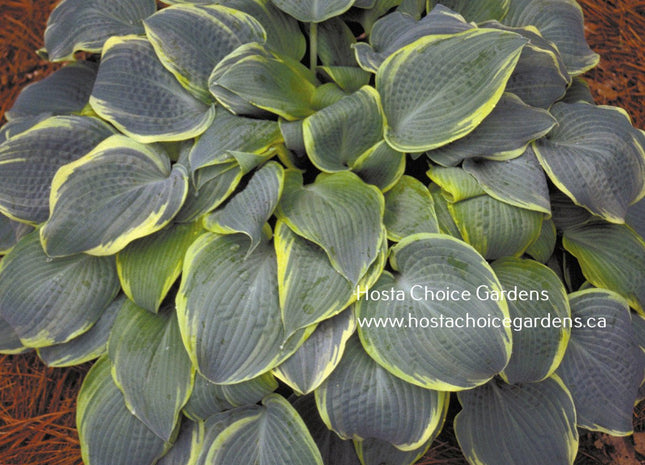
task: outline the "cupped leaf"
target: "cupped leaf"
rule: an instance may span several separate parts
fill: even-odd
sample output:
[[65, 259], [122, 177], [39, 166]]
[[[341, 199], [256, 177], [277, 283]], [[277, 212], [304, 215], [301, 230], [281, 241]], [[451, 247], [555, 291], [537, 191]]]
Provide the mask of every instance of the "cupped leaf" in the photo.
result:
[[584, 103], [569, 104], [557, 103], [549, 110], [558, 121], [558, 125], [545, 137], [535, 142], [534, 147], [541, 164], [553, 183], [577, 204], [584, 207], [594, 214], [614, 223], [623, 223], [628, 206], [645, 195], [645, 149], [639, 141], [639, 133], [622, 113], [611, 107], [598, 107]]
[[195, 182], [189, 184], [188, 194], [184, 203], [174, 219], [176, 222], [191, 222], [195, 221], [204, 214], [213, 210], [227, 199], [234, 191], [240, 182], [243, 176], [242, 169], [236, 161], [229, 161], [231, 162], [207, 166], [195, 171], [193, 175]]
[[459, 229], [455, 223], [448, 208], [448, 202], [443, 193], [442, 189], [437, 184], [431, 183], [429, 186], [429, 190], [433, 199], [440, 232], [462, 240], [462, 237]]
[[[284, 222], [279, 220], [276, 225], [274, 243], [278, 260], [278, 281], [283, 322], [286, 332], [290, 334], [299, 329], [312, 325], [337, 314], [350, 305], [356, 298], [352, 284], [334, 268], [324, 250], [315, 244], [295, 234]], [[369, 286], [375, 282], [384, 267], [387, 253], [387, 244], [383, 236], [378, 256], [361, 281], [362, 285]]]
[[247, 255], [250, 240], [242, 234], [221, 236], [208, 233], [201, 236], [188, 250], [184, 263], [182, 282], [176, 300], [182, 337], [194, 364], [205, 377], [216, 383], [233, 384], [254, 378], [278, 365], [292, 354], [304, 341], [305, 331], [300, 331], [288, 338], [283, 328], [278, 295], [277, 266], [276, 254], [271, 245], [264, 241]]
[[190, 167], [193, 172], [208, 166], [236, 161], [231, 152], [244, 152], [260, 154], [266, 152], [273, 146], [283, 141], [278, 124], [274, 121], [254, 119], [236, 116], [219, 108], [212, 123], [204, 133], [199, 137], [189, 153], [189, 159]]
[[399, 241], [406, 236], [417, 233], [439, 233], [439, 227], [432, 197], [429, 191], [421, 182], [410, 176], [403, 176], [395, 186], [385, 194], [385, 206], [384, 223], [386, 227], [389, 240]]
[[411, 16], [398, 11], [393, 12], [383, 17], [376, 22], [370, 34], [370, 44], [360, 42], [352, 46], [354, 50], [358, 64], [365, 70], [376, 73], [381, 64], [392, 54], [398, 50], [422, 37], [430, 35], [459, 33], [474, 28], [460, 16], [442, 5], [436, 5], [423, 19], [417, 21]]
[[[575, 75], [581, 74], [597, 65], [600, 56], [590, 49], [585, 39], [583, 23], [583, 13], [581, 8], [575, 0], [511, 0], [509, 12], [503, 19], [504, 24], [517, 27], [532, 25], [536, 27], [544, 38], [555, 43], [570, 74]], [[546, 10], [550, 14], [543, 14]]]
[[126, 405], [132, 414], [136, 416], [152, 431], [165, 442], [169, 442], [179, 419], [180, 410], [187, 401], [192, 390], [194, 371], [181, 339], [176, 313], [168, 308], [156, 315], [141, 308], [128, 299], [121, 308], [113, 327], [108, 344], [108, 353], [113, 366], [112, 371], [115, 382], [123, 393]]
[[260, 23], [253, 17], [240, 11], [221, 5], [196, 6], [192, 5], [178, 5], [162, 9], [144, 21], [147, 36], [154, 48], [162, 64], [170, 71], [185, 88], [202, 101], [209, 102], [214, 100], [208, 89], [208, 79], [212, 70], [222, 58], [244, 43], [253, 42], [265, 42], [266, 34]]
[[536, 240], [526, 249], [525, 253], [541, 263], [546, 263], [552, 255], [555, 249], [557, 237], [555, 224], [552, 219], [545, 219], [542, 224], [542, 228], [540, 234]]
[[252, 252], [262, 241], [262, 231], [266, 223], [273, 214], [282, 194], [284, 179], [284, 169], [276, 162], [269, 162], [254, 173], [246, 187], [231, 199], [225, 206], [210, 214], [204, 218], [205, 229], [222, 234], [242, 233], [248, 236], [251, 241], [248, 253]]
[[320, 417], [314, 395], [299, 396], [291, 403], [305, 423], [321, 454], [324, 465], [361, 465], [354, 449], [352, 441], [342, 439], [334, 432], [328, 429]]
[[[314, 77], [304, 65], [289, 58], [279, 56], [256, 44], [249, 44], [249, 46], [241, 46], [231, 53], [214, 68], [209, 78], [209, 89], [218, 101], [235, 113], [240, 113], [226, 103], [231, 94], [245, 104], [280, 116], [290, 121], [303, 118], [313, 113], [312, 100], [316, 82]], [[246, 114], [246, 110], [242, 109], [242, 114]]]
[[112, 36], [121, 36], [131, 34], [140, 34], [144, 32], [142, 20], [154, 13], [156, 9], [155, 0], [123, 0], [118, 3], [108, 0], [64, 0], [53, 10], [49, 18], [45, 32], [45, 46], [49, 60], [55, 61], [64, 61], [73, 59], [73, 54], [80, 50], [92, 52], [100, 52], [105, 42]]
[[594, 104], [595, 102], [590, 89], [589, 85], [583, 78], [579, 77], [574, 77], [562, 101], [566, 103], [579, 103], [584, 102]]
[[154, 313], [157, 312], [163, 300], [180, 274], [182, 269], [184, 256], [188, 248], [204, 230], [199, 223], [171, 225], [152, 235], [142, 238], [131, 243], [117, 255], [117, 268], [122, 288], [127, 296], [140, 307]]
[[21, 91], [12, 107], [5, 114], [6, 120], [12, 120], [34, 116], [44, 113], [61, 114], [80, 112], [88, 102], [97, 72], [97, 66], [92, 62], [79, 61], [63, 67], [40, 81], [28, 85]]
[[442, 190], [442, 194], [449, 202], [453, 203], [479, 196], [486, 193], [475, 177], [458, 167], [443, 167], [431, 165], [426, 174], [431, 178], [433, 182], [440, 186]]
[[462, 201], [448, 204], [448, 208], [464, 240], [472, 246], [487, 259], [495, 259], [507, 256], [520, 256], [540, 236], [544, 213], [517, 207], [495, 199], [487, 195], [482, 195]]
[[548, 109], [556, 101], [563, 97], [571, 80], [564, 63], [556, 46], [544, 38], [534, 26], [516, 27], [507, 26], [495, 21], [491, 21], [480, 25], [483, 27], [516, 32], [530, 41], [523, 50], [517, 64], [506, 86], [506, 91], [514, 94], [521, 98], [526, 104], [536, 107]]
[[198, 373], [195, 378], [195, 384], [190, 398], [184, 409], [184, 413], [191, 418], [203, 420], [221, 411], [254, 404], [278, 388], [278, 383], [270, 371], [255, 378], [240, 383], [227, 385], [215, 384], [211, 382]]
[[259, 465], [267, 465], [281, 463], [293, 465], [323, 465], [321, 455], [306, 426], [294, 408], [282, 397], [276, 394], [271, 394], [264, 398], [262, 402], [263, 407], [254, 415], [234, 422], [220, 433], [210, 448], [206, 461], [215, 465], [253, 463]]
[[[349, 93], [357, 91], [362, 87], [369, 84], [371, 74], [355, 66], [320, 66], [316, 69], [323, 79], [327, 81], [331, 81], [336, 84], [343, 91]], [[321, 90], [320, 86], [317, 90]]]
[[501, 283], [509, 309], [513, 334], [513, 349], [511, 359], [501, 374], [509, 384], [513, 384], [542, 381], [552, 375], [564, 357], [571, 330], [571, 314], [565, 288], [558, 276], [548, 267], [532, 260], [508, 257], [493, 262], [492, 268]]
[[0, 146], [0, 211], [12, 218], [32, 223], [43, 223], [49, 215], [49, 187], [56, 172], [61, 166], [76, 160], [86, 154], [102, 141], [114, 134], [114, 130], [99, 119], [79, 116], [59, 116], [49, 118], [37, 124], [29, 130], [10, 139]]
[[383, 121], [379, 103], [379, 97], [373, 87], [365, 86], [358, 91], [317, 112], [304, 120], [303, 127], [304, 144], [309, 158], [316, 167], [325, 172], [336, 172], [350, 169], [361, 155], [382, 140], [383, 128]]
[[518, 157], [510, 160], [502, 161], [468, 159], [463, 162], [463, 169], [476, 178], [481, 187], [493, 198], [511, 205], [533, 211], [540, 212], [550, 215], [551, 209], [548, 185], [546, 177], [538, 161], [532, 148], [528, 147], [524, 153]]
[[300, 21], [308, 23], [318, 23], [339, 15], [348, 10], [354, 2], [354, 0], [329, 0], [325, 1], [317, 0], [272, 0], [275, 5], [281, 10]]
[[501, 296], [501, 285], [488, 264], [473, 248], [458, 240], [442, 234], [416, 234], [405, 238], [391, 249], [390, 263], [396, 274], [384, 273], [372, 289], [360, 289], [356, 307], [359, 334], [367, 352], [381, 365], [392, 373], [408, 382], [428, 389], [459, 390], [471, 388], [485, 383], [505, 367], [511, 355], [511, 329], [502, 325], [503, 319], [508, 317], [508, 306]]
[[517, 157], [523, 153], [530, 142], [547, 134], [556, 125], [556, 120], [545, 110], [528, 106], [513, 94], [505, 93], [490, 114], [467, 136], [431, 151], [427, 152], [428, 157], [435, 162], [444, 166], [454, 166], [458, 164], [464, 159], [479, 157], [496, 160], [504, 160]]
[[623, 296], [633, 308], [645, 315], [645, 247], [645, 241], [629, 227], [596, 221], [591, 221], [565, 230], [563, 238], [563, 247], [577, 258], [585, 278], [594, 286], [609, 289]]
[[351, 46], [357, 42], [350, 27], [344, 21], [336, 17], [321, 23], [318, 29], [318, 55], [323, 65], [328, 66], [356, 66], [356, 62]]
[[11, 219], [4, 215], [0, 214], [0, 255], [4, 255], [10, 251], [18, 242], [23, 237], [27, 234], [33, 231], [33, 227], [27, 224], [18, 222]]
[[53, 180], [50, 201], [51, 215], [40, 231], [43, 247], [49, 256], [63, 256], [81, 252], [97, 255], [111, 255], [121, 250], [132, 241], [160, 230], [169, 223], [182, 206], [187, 193], [188, 183], [186, 169], [177, 163], [172, 168], [167, 155], [157, 147], [143, 145], [123, 136], [112, 136], [100, 144], [86, 156], [59, 169]]
[[378, 189], [365, 183], [352, 173], [346, 172], [319, 175], [314, 183], [303, 187], [303, 175], [294, 171], [286, 171], [283, 197], [276, 214], [297, 234], [317, 244], [325, 250], [334, 268], [353, 284], [358, 283], [378, 254], [383, 232], [382, 221], [384, 210], [384, 198]]
[[[466, 20], [478, 23], [489, 20], [501, 20], [508, 12], [512, 0], [480, 0], [474, 2], [470, 0], [440, 0], [440, 3], [464, 16]], [[435, 0], [430, 0], [427, 4], [432, 5], [439, 3]]]
[[352, 171], [356, 173], [364, 182], [375, 185], [383, 192], [389, 191], [399, 180], [403, 176], [406, 166], [406, 155], [391, 148], [385, 141], [382, 140], [360, 156], [352, 165]]
[[293, 59], [299, 61], [304, 57], [306, 50], [306, 41], [304, 36], [300, 29], [299, 24], [294, 18], [286, 14], [275, 6], [271, 0], [226, 0], [226, 6], [233, 8], [246, 13], [252, 16], [258, 20], [266, 32], [266, 45], [272, 50], [283, 56], [291, 57]]
[[38, 348], [38, 355], [48, 367], [64, 367], [78, 365], [99, 358], [107, 352], [107, 344], [110, 333], [115, 320], [122, 306], [127, 299], [124, 295], [121, 295], [105, 308], [98, 319], [90, 329], [84, 333], [65, 343], [44, 347]]
[[101, 63], [90, 100], [90, 105], [97, 114], [114, 125], [122, 132], [143, 143], [183, 140], [199, 135], [209, 126], [214, 114], [214, 106], [210, 107], [194, 98], [159, 61], [151, 44], [144, 38], [136, 36], [114, 37], [104, 45]]
[[638, 345], [632, 324], [627, 303], [615, 293], [602, 289], [590, 289], [570, 294], [571, 311], [576, 323], [571, 332], [571, 337], [566, 353], [557, 373], [569, 388], [575, 404], [578, 417], [577, 424], [584, 428], [620, 436], [631, 434], [633, 430], [632, 417], [633, 406], [636, 402], [645, 367], [645, 355]]
[[40, 113], [39, 115], [15, 119], [8, 122], [0, 127], [0, 144], [15, 136], [27, 131], [39, 123], [52, 116], [50, 113]]
[[51, 259], [44, 253], [39, 240], [38, 231], [34, 231], [22, 239], [0, 263], [0, 317], [10, 324], [26, 347], [42, 347], [66, 342], [87, 331], [98, 319], [106, 307], [115, 297], [119, 289], [118, 279], [113, 257], [94, 257], [87, 255], [78, 255], [57, 259]]
[[312, 334], [295, 353], [279, 366], [274, 369], [273, 373], [300, 395], [311, 393], [327, 378], [336, 367], [342, 358], [347, 341], [356, 328], [356, 324], [353, 309], [348, 309], [334, 317], [326, 320], [319, 324]]
[[517, 464], [530, 465], [572, 465], [578, 449], [578, 433], [576, 429], [576, 409], [570, 393], [560, 378], [553, 376], [542, 382], [512, 385], [494, 381], [476, 389], [459, 393], [458, 397], [463, 409], [455, 418], [454, 429], [461, 448], [470, 463], [481, 465]]
[[79, 393], [76, 420], [79, 436], [83, 461], [86, 465], [152, 465], [165, 451], [167, 447], [163, 440], [156, 435], [142, 422], [127, 409], [122, 393], [114, 382], [111, 375], [111, 363], [106, 355], [100, 359], [87, 374]]
[[356, 453], [360, 459], [360, 463], [364, 465], [413, 465], [427, 452], [432, 442], [441, 429], [440, 426], [427, 442], [417, 449], [409, 451], [403, 451], [395, 447], [388, 442], [381, 440], [372, 438], [361, 441], [354, 441]]
[[399, 449], [407, 451], [417, 449], [436, 433], [443, 423], [448, 403], [448, 393], [422, 388], [408, 383], [390, 373], [369, 357], [362, 347], [358, 337], [349, 338], [342, 361], [332, 373], [315, 392], [316, 400], [320, 414], [325, 424], [342, 438], [359, 440], [374, 438], [389, 442]]
[[552, 218], [558, 231], [565, 231], [571, 227], [580, 225], [593, 217], [589, 211], [582, 207], [575, 205], [570, 198], [560, 191], [551, 192], [551, 198]]
[[380, 67], [376, 76], [376, 88], [380, 94], [385, 118], [385, 139], [394, 148], [403, 152], [417, 152], [434, 149], [465, 136], [476, 128], [493, 109], [501, 97], [505, 86], [516, 64], [526, 40], [517, 34], [503, 31], [476, 29], [453, 35], [441, 35], [424, 37], [394, 53]]
[[638, 202], [634, 204], [629, 207], [626, 214], [625, 219], [626, 224], [636, 231], [641, 237], [641, 238], [645, 238], [645, 199], [643, 199]]

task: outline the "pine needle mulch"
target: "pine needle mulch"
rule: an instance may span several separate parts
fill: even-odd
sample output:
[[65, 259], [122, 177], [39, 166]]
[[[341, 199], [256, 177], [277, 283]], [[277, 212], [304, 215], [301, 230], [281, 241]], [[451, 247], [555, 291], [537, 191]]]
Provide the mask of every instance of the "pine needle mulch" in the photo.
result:
[[[65, 369], [50, 369], [43, 365], [34, 353], [12, 356], [0, 355], [0, 465], [81, 465], [79, 441], [75, 428], [75, 398], [89, 365]], [[587, 38], [593, 50], [601, 55], [600, 65], [586, 75], [597, 103], [621, 106], [627, 110], [637, 127], [645, 128], [645, 107], [642, 103], [645, 95], [645, 0], [579, 0], [585, 13]], [[34, 51], [42, 46], [42, 36], [47, 17], [56, 0], [0, 0], [0, 124], [4, 123], [4, 113], [12, 104], [19, 90], [28, 83], [41, 79], [59, 67], [40, 60]], [[636, 408], [634, 419], [636, 436], [625, 439], [592, 433], [581, 434], [581, 446], [576, 465], [629, 465], [641, 463], [634, 458], [634, 437], [639, 451], [645, 452], [645, 401]], [[452, 433], [451, 420], [457, 409], [454, 401], [452, 411], [443, 431], [419, 465], [466, 465]]]

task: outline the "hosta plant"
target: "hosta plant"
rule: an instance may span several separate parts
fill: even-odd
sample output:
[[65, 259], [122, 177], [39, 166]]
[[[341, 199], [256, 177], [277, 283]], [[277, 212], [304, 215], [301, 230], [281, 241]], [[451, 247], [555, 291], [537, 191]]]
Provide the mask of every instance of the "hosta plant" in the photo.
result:
[[628, 436], [645, 368], [645, 137], [622, 109], [595, 105], [580, 75], [599, 62], [584, 40], [581, 10], [573, 0], [272, 0], [170, 1], [158, 6], [154, 0], [62, 0], [49, 19], [42, 56], [67, 63], [54, 74], [23, 89], [0, 133], [0, 279], [0, 350], [6, 354], [35, 350], [49, 366], [67, 366], [97, 359], [79, 393], [77, 419], [83, 458], [87, 465], [285, 464], [290, 465], [408, 465], [423, 455], [444, 424], [450, 399], [461, 407], [453, 426], [464, 455], [472, 465], [568, 465], [576, 456], [579, 428]]

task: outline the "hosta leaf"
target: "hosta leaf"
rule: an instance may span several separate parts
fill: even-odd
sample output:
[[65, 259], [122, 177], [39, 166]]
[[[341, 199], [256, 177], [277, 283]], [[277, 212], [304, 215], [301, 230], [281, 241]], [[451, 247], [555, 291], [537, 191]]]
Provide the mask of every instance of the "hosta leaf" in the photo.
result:
[[233, 115], [219, 108], [211, 125], [199, 138], [191, 150], [189, 156], [190, 167], [194, 171], [209, 165], [225, 163], [235, 160], [230, 151], [257, 153], [266, 152], [271, 146], [281, 142], [282, 138], [278, 124], [273, 121], [253, 119]]
[[[590, 49], [585, 39], [583, 24], [583, 13], [581, 8], [575, 0], [511, 0], [508, 14], [503, 19], [503, 24], [516, 27], [534, 25], [544, 38], [555, 43], [567, 67], [569, 74], [574, 75], [581, 74], [595, 66], [599, 60], [599, 56]], [[550, 14], [543, 14], [546, 10]]]
[[360, 42], [352, 46], [355, 52], [356, 60], [363, 69], [375, 73], [383, 62], [392, 54], [398, 50], [422, 37], [430, 35], [459, 33], [472, 28], [462, 17], [442, 5], [436, 5], [423, 19], [417, 21], [411, 16], [398, 11], [393, 12], [381, 18], [375, 23], [370, 35], [370, 44]]
[[39, 115], [15, 119], [8, 122], [0, 127], [0, 144], [13, 137], [27, 131], [39, 123], [52, 116], [50, 113], [40, 113]]
[[441, 426], [447, 409], [448, 397], [447, 393], [426, 389], [407, 383], [384, 369], [371, 358], [364, 351], [357, 336], [349, 339], [341, 362], [315, 393], [318, 409], [325, 424], [342, 438], [360, 440], [371, 438], [387, 441], [402, 450], [413, 450], [418, 448], [434, 435]]
[[221, 5], [198, 6], [188, 5], [178, 5], [160, 10], [144, 21], [147, 36], [164, 66], [194, 95], [205, 102], [213, 101], [213, 97], [208, 90], [208, 79], [212, 70], [222, 58], [244, 43], [265, 41], [266, 34], [260, 23], [254, 18], [243, 12]]
[[278, 208], [277, 215], [297, 234], [317, 244], [325, 250], [334, 268], [353, 284], [357, 283], [377, 256], [383, 232], [382, 221], [384, 209], [384, 198], [378, 189], [363, 182], [353, 173], [345, 172], [330, 174], [320, 174], [314, 183], [303, 187], [302, 174], [287, 170], [282, 200]]
[[184, 409], [185, 413], [192, 418], [205, 419], [220, 411], [257, 403], [264, 397], [278, 388], [278, 383], [270, 372], [241, 383], [226, 385], [214, 384], [199, 374], [196, 375], [194, 388], [190, 398]]
[[491, 260], [507, 256], [520, 256], [539, 236], [544, 216], [543, 213], [516, 207], [497, 200], [487, 195], [481, 195], [463, 201], [448, 204], [448, 208], [464, 240], [472, 246], [487, 259]]
[[[475, 2], [468, 0], [440, 0], [440, 3], [464, 16], [465, 20], [478, 23], [492, 19], [501, 20], [507, 13], [512, 0], [480, 0]], [[439, 2], [434, 0], [430, 0], [428, 5], [433, 5]]]
[[290, 121], [303, 118], [313, 113], [312, 99], [315, 88], [315, 79], [308, 69], [294, 60], [278, 56], [256, 44], [249, 44], [238, 48], [216, 66], [209, 78], [209, 90], [225, 107], [227, 95], [232, 94], [244, 103], [278, 115]]
[[354, 441], [356, 453], [360, 458], [360, 463], [364, 465], [413, 465], [427, 452], [433, 440], [440, 433], [441, 425], [427, 442], [417, 449], [409, 451], [403, 451], [395, 447], [388, 442], [381, 440], [372, 438], [361, 441]]
[[183, 339], [193, 363], [205, 377], [216, 383], [233, 384], [254, 378], [278, 365], [296, 350], [304, 342], [305, 332], [301, 331], [288, 338], [283, 329], [278, 294], [276, 256], [272, 246], [264, 241], [247, 255], [250, 242], [246, 236], [239, 234], [222, 236], [209, 233], [203, 235], [189, 248], [184, 263], [182, 282], [177, 298], [177, 309]]
[[38, 349], [38, 355], [48, 367], [63, 367], [77, 365], [96, 359], [106, 353], [107, 349], [107, 344], [111, 329], [121, 307], [127, 299], [123, 294], [105, 308], [99, 318], [89, 330], [66, 343], [58, 344]]
[[86, 465], [152, 465], [164, 453], [166, 446], [163, 440], [156, 435], [142, 422], [127, 409], [121, 392], [114, 382], [110, 373], [111, 369], [110, 359], [106, 356], [100, 359], [87, 374], [79, 393], [76, 420], [79, 436], [83, 461]]
[[114, 125], [122, 132], [143, 143], [189, 139], [202, 133], [209, 125], [213, 117], [214, 109], [195, 99], [159, 61], [152, 46], [146, 39], [137, 36], [114, 37], [105, 44], [99, 69], [90, 100], [93, 110], [100, 116]]
[[312, 334], [296, 352], [284, 362], [273, 370], [276, 376], [290, 386], [294, 391], [300, 395], [311, 393], [326, 379], [336, 367], [342, 358], [347, 341], [356, 328], [356, 323], [352, 309], [348, 309], [334, 317], [326, 320], [319, 324]]
[[325, 1], [317, 0], [272, 0], [276, 7], [302, 22], [314, 23], [318, 23], [339, 15], [348, 10], [354, 2], [354, 0], [329, 0]]
[[356, 61], [351, 47], [356, 41], [353, 33], [348, 25], [342, 20], [336, 17], [321, 23], [318, 29], [318, 55], [324, 66], [356, 66]]
[[558, 121], [558, 125], [545, 137], [534, 144], [535, 151], [543, 167], [555, 185], [572, 199], [576, 204], [584, 207], [594, 214], [614, 223], [622, 223], [628, 206], [645, 195], [645, 150], [638, 141], [639, 134], [622, 113], [610, 107], [598, 107], [584, 103], [571, 104], [557, 103], [549, 110]]
[[406, 166], [406, 155], [393, 149], [384, 141], [382, 140], [360, 156], [352, 165], [352, 169], [364, 182], [377, 186], [381, 191], [385, 192], [391, 189], [399, 180], [402, 177]]
[[504, 368], [503, 375], [506, 381], [511, 384], [534, 382], [546, 379], [556, 370], [564, 355], [571, 329], [567, 321], [571, 314], [565, 288], [558, 276], [546, 266], [534, 261], [509, 257], [493, 262], [492, 268], [506, 293], [506, 297], [512, 322], [540, 319], [540, 324], [526, 327], [513, 325], [513, 352], [508, 365]]
[[476, 29], [453, 35], [441, 35], [424, 37], [394, 53], [380, 67], [376, 76], [376, 88], [381, 96], [385, 120], [385, 139], [394, 148], [403, 152], [417, 152], [434, 149], [467, 135], [491, 112], [501, 97], [505, 86], [515, 66], [526, 40], [514, 33], [490, 30]]
[[566, 94], [562, 101], [566, 103], [579, 103], [584, 102], [594, 104], [594, 99], [591, 93], [589, 85], [582, 77], [576, 77], [572, 79], [571, 84], [567, 90]]
[[108, 353], [113, 366], [112, 372], [115, 382], [123, 393], [128, 409], [159, 437], [168, 443], [179, 419], [180, 410], [188, 400], [192, 389], [194, 371], [182, 342], [175, 312], [168, 308], [156, 315], [149, 312], [130, 301], [126, 301], [119, 312], [108, 342]]
[[24, 347], [17, 333], [13, 329], [9, 323], [0, 316], [0, 354], [19, 354], [28, 351], [28, 348]]
[[[491, 268], [473, 248], [458, 240], [442, 234], [416, 234], [405, 238], [391, 249], [390, 264], [396, 275], [384, 272], [370, 293], [363, 292], [356, 302], [356, 312], [359, 324], [358, 331], [367, 352], [382, 366], [405, 381], [430, 389], [449, 390], [467, 389], [485, 383], [504, 368], [511, 355], [510, 328], [488, 325], [484, 328], [467, 323], [467, 316], [475, 320], [481, 317], [488, 319], [497, 318], [498, 323], [509, 314], [506, 303], [498, 297], [501, 287]], [[443, 319], [453, 320], [453, 324], [441, 328]], [[379, 297], [391, 294], [388, 300]]]
[[626, 224], [636, 231], [641, 237], [641, 238], [645, 238], [645, 199], [643, 199], [638, 202], [634, 204], [629, 207], [626, 214], [625, 219]]
[[538, 161], [532, 148], [528, 147], [524, 153], [518, 157], [510, 160], [502, 161], [469, 159], [464, 161], [463, 169], [476, 178], [481, 187], [492, 197], [498, 200], [524, 209], [551, 214], [549, 191], [546, 177]]
[[545, 219], [542, 224], [542, 228], [540, 234], [536, 240], [526, 249], [525, 253], [541, 263], [546, 263], [553, 253], [555, 248], [557, 237], [555, 224], [552, 219]]
[[503, 160], [516, 157], [522, 154], [530, 142], [547, 134], [556, 124], [555, 119], [545, 110], [528, 106], [513, 94], [505, 93], [492, 111], [473, 132], [461, 139], [428, 152], [427, 156], [435, 162], [445, 166], [455, 166], [465, 159], [480, 157], [498, 160]]
[[19, 336], [26, 347], [41, 347], [66, 342], [85, 332], [94, 324], [108, 304], [113, 300], [119, 289], [118, 279], [113, 257], [94, 257], [87, 255], [78, 255], [57, 259], [50, 259], [42, 249], [36, 230], [22, 239], [0, 262], [0, 317], [7, 321]]
[[6, 119], [11, 120], [38, 115], [44, 113], [62, 114], [80, 112], [88, 102], [96, 76], [97, 66], [90, 62], [82, 61], [68, 64], [40, 81], [28, 85], [21, 91], [12, 107], [5, 113]]
[[439, 233], [439, 228], [433, 200], [429, 191], [421, 182], [410, 176], [403, 176], [395, 186], [385, 194], [385, 206], [384, 223], [387, 229], [388, 239], [394, 241], [399, 241], [405, 236], [417, 233]]
[[56, 172], [60, 167], [81, 157], [90, 151], [99, 143], [115, 132], [108, 125], [96, 118], [73, 116], [57, 116], [42, 121], [29, 130], [8, 140], [0, 146], [0, 211], [13, 218], [32, 223], [41, 223], [46, 220], [49, 214], [49, 187]]
[[[349, 93], [357, 91], [362, 87], [369, 84], [371, 74], [355, 66], [320, 66], [316, 68], [318, 72], [325, 80], [334, 82], [342, 90]], [[316, 90], [319, 91], [320, 87]]]
[[272, 50], [283, 56], [287, 56], [299, 61], [302, 59], [306, 51], [306, 40], [300, 29], [299, 24], [294, 18], [284, 13], [274, 5], [271, 0], [226, 0], [226, 6], [242, 11], [252, 16], [257, 19], [266, 31], [266, 45]]
[[312, 395], [300, 396], [293, 401], [293, 406], [302, 418], [313, 438], [321, 454], [324, 465], [361, 465], [354, 449], [352, 440], [343, 440], [334, 432], [328, 429], [320, 417], [314, 395]]
[[515, 68], [506, 86], [506, 91], [514, 94], [521, 98], [526, 104], [536, 107], [548, 109], [556, 101], [563, 97], [571, 80], [563, 61], [558, 50], [552, 42], [545, 40], [533, 26], [519, 27], [506, 26], [496, 21], [491, 21], [480, 25], [484, 27], [515, 32], [525, 37], [529, 42], [522, 52]]
[[458, 167], [443, 167], [431, 165], [426, 174], [437, 184], [442, 187], [442, 194], [449, 202], [453, 203], [479, 196], [486, 193], [475, 177]]
[[222, 234], [228, 234], [240, 232], [248, 236], [251, 241], [248, 253], [252, 252], [260, 243], [262, 239], [262, 229], [271, 216], [278, 203], [282, 193], [284, 178], [284, 169], [276, 162], [269, 162], [254, 173], [246, 187], [236, 195], [223, 207], [205, 217], [204, 222], [205, 229]]
[[433, 199], [440, 232], [447, 234], [458, 239], [462, 239], [459, 229], [455, 223], [448, 208], [448, 203], [443, 194], [442, 188], [433, 183], [429, 185], [429, 190]]
[[[306, 327], [338, 314], [355, 300], [354, 289], [349, 281], [334, 269], [323, 249], [311, 242], [295, 234], [284, 222], [279, 220], [276, 225], [274, 242], [278, 261], [278, 281], [283, 322], [286, 332], [290, 334], [300, 328]], [[368, 287], [377, 279], [383, 268], [387, 252], [387, 244], [383, 237], [378, 256], [360, 283]]]
[[495, 381], [473, 390], [460, 392], [458, 396], [463, 409], [455, 418], [454, 429], [461, 448], [470, 463], [481, 465], [517, 464], [528, 465], [572, 465], [578, 449], [578, 433], [576, 429], [576, 410], [567, 387], [556, 375], [542, 382], [517, 385], [510, 385]]
[[551, 192], [551, 198], [552, 218], [558, 231], [564, 231], [574, 226], [580, 225], [590, 219], [592, 216], [587, 209], [578, 206], [573, 203], [570, 198], [560, 191]]
[[564, 248], [577, 258], [585, 278], [594, 286], [613, 290], [625, 298], [633, 308], [645, 314], [645, 255], [645, 241], [630, 228], [623, 225], [616, 225], [597, 221], [593, 221], [577, 226], [571, 227], [564, 232], [563, 241]]
[[261, 401], [263, 406], [257, 414], [234, 422], [219, 435], [213, 444], [206, 459], [207, 463], [215, 465], [251, 463], [265, 465], [281, 463], [293, 465], [323, 465], [321, 456], [306, 426], [294, 408], [282, 397], [276, 394], [270, 394]]
[[172, 225], [152, 235], [140, 239], [131, 243], [117, 255], [117, 268], [122, 288], [128, 297], [140, 307], [154, 313], [157, 312], [163, 300], [181, 272], [185, 253], [194, 240], [204, 231], [199, 223]]
[[3, 255], [7, 253], [17, 244], [19, 240], [27, 234], [33, 231], [33, 227], [27, 224], [17, 222], [1, 214], [0, 215], [0, 255]]
[[155, 12], [156, 6], [154, 0], [124, 0], [117, 3], [107, 0], [63, 0], [53, 11], [48, 20], [45, 36], [45, 47], [47, 51], [48, 58], [53, 61], [65, 61], [73, 59], [73, 53], [80, 50], [92, 52], [100, 52], [106, 40], [113, 36], [121, 36], [129, 34], [140, 34], [144, 32], [142, 20]]
[[40, 231], [43, 246], [49, 256], [63, 256], [81, 252], [99, 255], [110, 255], [119, 251], [132, 241], [160, 230], [170, 221], [179, 210], [185, 199], [188, 186], [187, 173], [183, 166], [176, 164], [171, 168], [168, 156], [157, 148], [140, 144], [123, 136], [111, 136], [84, 157], [59, 169], [52, 183], [50, 202], [51, 216]]
[[335, 172], [350, 169], [359, 157], [382, 139], [383, 129], [383, 121], [379, 105], [379, 97], [373, 87], [365, 86], [358, 91], [317, 112], [304, 120], [303, 127], [304, 142], [307, 154], [316, 167], [326, 172]]
[[600, 289], [591, 289], [574, 293], [569, 296], [572, 316], [580, 321], [582, 326], [573, 326], [567, 351], [557, 373], [569, 388], [576, 406], [578, 425], [587, 429], [622, 436], [633, 433], [632, 411], [637, 398], [645, 366], [645, 356], [639, 347], [633, 330], [628, 306], [621, 297], [612, 292]]

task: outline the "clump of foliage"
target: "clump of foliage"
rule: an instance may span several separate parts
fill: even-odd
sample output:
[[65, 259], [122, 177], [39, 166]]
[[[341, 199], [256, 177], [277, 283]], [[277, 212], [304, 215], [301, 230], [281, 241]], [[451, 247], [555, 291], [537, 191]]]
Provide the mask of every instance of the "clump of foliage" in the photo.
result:
[[472, 464], [571, 465], [578, 447], [578, 427], [627, 436], [645, 369], [645, 138], [621, 109], [595, 105], [580, 75], [599, 61], [584, 41], [581, 10], [573, 0], [327, 0], [272, 0], [172, 1], [160, 10], [153, 0], [63, 0], [49, 18], [43, 54], [53, 61], [70, 62], [53, 75], [23, 90], [0, 133], [0, 274], [0, 350], [9, 354], [34, 349], [49, 366], [67, 366], [97, 359], [79, 394], [77, 422], [86, 465], [208, 464], [407, 465], [422, 457], [443, 425], [451, 395], [462, 406], [453, 426], [464, 454]]

